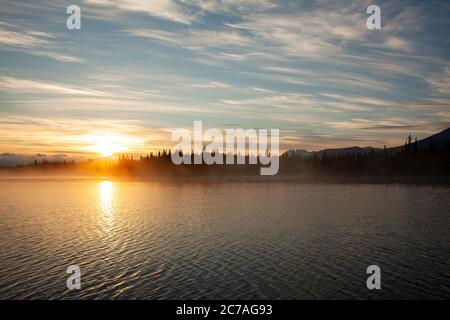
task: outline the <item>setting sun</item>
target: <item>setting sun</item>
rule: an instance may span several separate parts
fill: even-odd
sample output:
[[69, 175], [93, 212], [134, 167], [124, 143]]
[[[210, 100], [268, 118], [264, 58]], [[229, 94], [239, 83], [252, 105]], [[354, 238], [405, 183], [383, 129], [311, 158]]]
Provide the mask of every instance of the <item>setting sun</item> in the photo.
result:
[[124, 152], [128, 150], [124, 137], [109, 135], [100, 135], [96, 136], [93, 136], [88, 139], [91, 145], [90, 149], [94, 152], [99, 154], [104, 157], [110, 157], [117, 153]]
[[118, 151], [118, 149], [114, 144], [109, 142], [106, 142], [97, 146], [96, 147], [99, 153], [104, 157], [109, 157], [111, 156]]

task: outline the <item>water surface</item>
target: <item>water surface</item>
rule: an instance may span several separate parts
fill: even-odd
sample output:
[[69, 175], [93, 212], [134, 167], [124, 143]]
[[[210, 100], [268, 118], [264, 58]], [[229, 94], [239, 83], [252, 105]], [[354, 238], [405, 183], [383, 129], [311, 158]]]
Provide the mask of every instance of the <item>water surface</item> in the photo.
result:
[[[446, 187], [394, 185], [263, 183], [161, 183], [82, 180], [10, 180], [0, 180], [0, 299], [7, 299], [241, 299], [450, 298], [450, 189]], [[382, 290], [370, 292], [366, 286], [366, 267], [373, 264], [380, 265], [382, 272]], [[82, 272], [82, 290], [70, 291], [66, 289], [66, 267], [73, 264], [80, 265]]]

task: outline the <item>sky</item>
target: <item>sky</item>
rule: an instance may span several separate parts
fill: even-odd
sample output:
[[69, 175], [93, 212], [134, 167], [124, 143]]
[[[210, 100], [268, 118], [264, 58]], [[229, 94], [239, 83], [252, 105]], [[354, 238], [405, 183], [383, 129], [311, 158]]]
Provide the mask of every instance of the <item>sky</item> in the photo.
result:
[[[409, 134], [422, 138], [450, 127], [450, 1], [375, 0], [363, 1], [191, 0], [50, 0], [0, 0], [0, 153], [83, 157], [97, 155], [96, 145], [112, 139], [120, 152], [139, 154], [171, 147], [170, 132], [177, 128], [192, 128], [194, 120], [202, 120], [205, 128], [280, 128], [281, 150], [294, 148], [316, 150], [332, 147], [402, 145]], [[368, 30], [366, 8], [373, 3], [381, 7], [382, 30]], [[66, 7], [76, 3], [81, 9], [81, 30], [68, 30]]]

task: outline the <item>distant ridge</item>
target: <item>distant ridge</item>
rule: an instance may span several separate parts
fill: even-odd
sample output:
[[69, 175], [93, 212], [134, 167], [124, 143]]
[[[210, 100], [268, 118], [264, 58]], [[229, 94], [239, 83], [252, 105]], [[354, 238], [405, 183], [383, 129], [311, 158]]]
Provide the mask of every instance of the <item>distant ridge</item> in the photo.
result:
[[[378, 152], [383, 151], [383, 149], [370, 147], [359, 147], [356, 146], [352, 147], [341, 148], [331, 149], [325, 149], [317, 151], [309, 151], [302, 149], [292, 149], [285, 152], [282, 156], [289, 157], [299, 156], [302, 157], [308, 157], [316, 155], [321, 155], [325, 153], [330, 156], [344, 155], [351, 154], [358, 155], [369, 154], [373, 152]], [[417, 144], [418, 148], [427, 148], [431, 146], [440, 147], [444, 146], [446, 143], [450, 142], [450, 127], [440, 132], [431, 136], [418, 141]], [[386, 148], [389, 152], [394, 153], [400, 152], [405, 149], [403, 145], [390, 148]]]
[[[420, 149], [428, 148], [432, 146], [437, 147], [442, 147], [447, 143], [450, 141], [450, 128], [448, 128], [438, 133], [431, 136], [418, 141], [416, 146]], [[388, 150], [394, 153], [397, 152], [401, 152], [404, 148], [404, 146], [400, 146], [396, 147], [390, 148]]]

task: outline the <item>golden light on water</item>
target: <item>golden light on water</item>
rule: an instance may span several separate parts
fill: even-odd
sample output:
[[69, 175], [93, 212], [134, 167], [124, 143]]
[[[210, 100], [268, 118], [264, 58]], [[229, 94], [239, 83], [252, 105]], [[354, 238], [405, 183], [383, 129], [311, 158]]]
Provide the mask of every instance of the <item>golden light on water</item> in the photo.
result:
[[107, 230], [107, 231], [111, 228], [114, 221], [114, 210], [113, 199], [114, 187], [111, 181], [106, 180], [101, 182], [100, 181], [99, 190], [99, 199], [100, 215], [102, 219], [103, 224]]

